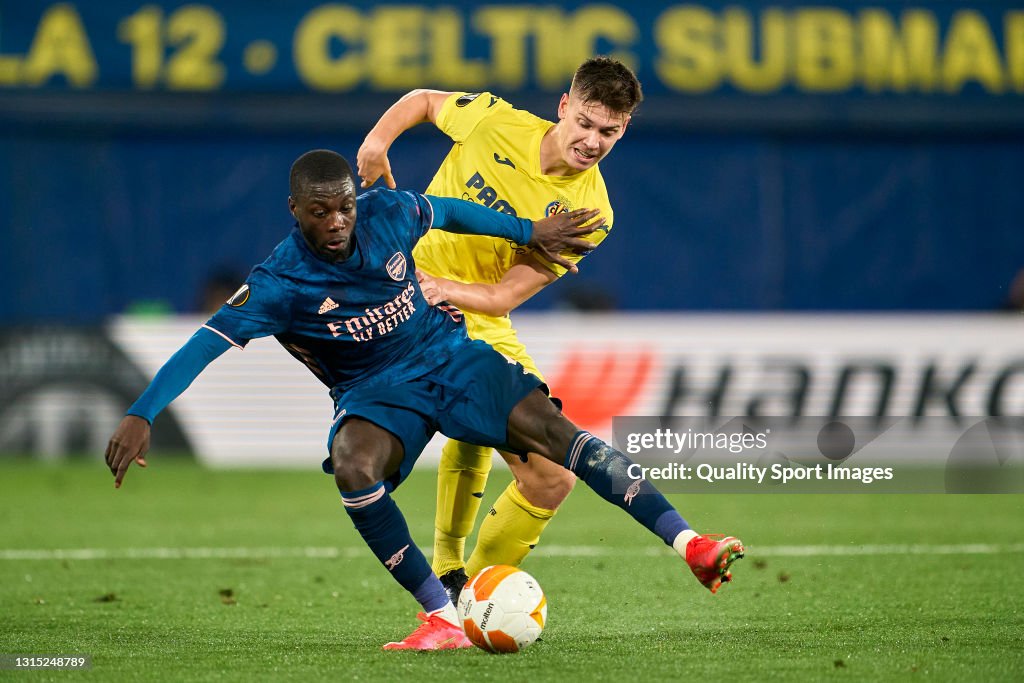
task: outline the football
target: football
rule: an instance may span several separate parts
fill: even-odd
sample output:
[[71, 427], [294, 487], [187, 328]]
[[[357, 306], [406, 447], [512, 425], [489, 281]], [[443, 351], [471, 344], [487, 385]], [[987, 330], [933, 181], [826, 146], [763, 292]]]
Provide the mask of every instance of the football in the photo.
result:
[[546, 598], [538, 582], [529, 574], [515, 567], [504, 565], [494, 565], [481, 570], [466, 584], [460, 594], [457, 607], [467, 637], [478, 647], [492, 653], [511, 653], [518, 652], [536, 641], [545, 626], [547, 610]]

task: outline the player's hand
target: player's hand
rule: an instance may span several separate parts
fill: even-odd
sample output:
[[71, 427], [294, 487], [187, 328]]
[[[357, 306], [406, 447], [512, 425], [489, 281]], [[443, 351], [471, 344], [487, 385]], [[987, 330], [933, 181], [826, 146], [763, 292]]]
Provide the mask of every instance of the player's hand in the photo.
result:
[[357, 175], [362, 179], [361, 188], [370, 188], [379, 178], [383, 177], [387, 186], [391, 189], [396, 189], [397, 185], [393, 177], [388, 156], [387, 157], [388, 146], [383, 144], [368, 134], [357, 152]]
[[595, 244], [581, 238], [606, 225], [606, 221], [603, 217], [598, 219], [599, 209], [578, 209], [574, 211], [559, 213], [547, 218], [533, 222], [533, 233], [529, 246], [533, 248], [534, 252], [550, 262], [560, 265], [573, 273], [579, 272], [577, 266], [559, 253], [567, 250], [582, 254], [587, 253], [595, 248]]
[[124, 417], [108, 444], [105, 454], [106, 463], [115, 478], [115, 487], [120, 488], [123, 479], [131, 463], [135, 462], [142, 467], [146, 467], [145, 455], [148, 451], [150, 444], [151, 426], [146, 420], [137, 416], [129, 415]]
[[418, 269], [416, 269], [416, 276], [425, 299], [430, 306], [433, 306], [448, 300], [448, 295], [444, 286], [448, 281], [445, 279], [432, 276]]

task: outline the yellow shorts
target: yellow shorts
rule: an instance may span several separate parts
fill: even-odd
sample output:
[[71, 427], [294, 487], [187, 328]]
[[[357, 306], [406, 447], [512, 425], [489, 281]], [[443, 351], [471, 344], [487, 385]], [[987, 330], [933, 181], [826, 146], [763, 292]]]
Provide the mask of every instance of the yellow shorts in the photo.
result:
[[508, 316], [499, 318], [474, 313], [464, 312], [468, 333], [471, 338], [481, 340], [489, 344], [498, 352], [519, 362], [528, 371], [544, 381], [544, 377], [537, 367], [534, 361], [527, 352], [525, 347], [519, 340]]

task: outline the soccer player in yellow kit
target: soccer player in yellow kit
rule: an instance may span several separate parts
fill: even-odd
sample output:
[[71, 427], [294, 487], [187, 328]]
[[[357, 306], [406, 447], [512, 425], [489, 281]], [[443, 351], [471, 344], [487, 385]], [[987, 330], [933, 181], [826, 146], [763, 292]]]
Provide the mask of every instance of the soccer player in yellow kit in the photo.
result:
[[[382, 177], [390, 188], [396, 187], [386, 152], [401, 133], [423, 122], [432, 122], [455, 142], [426, 190], [428, 194], [461, 198], [521, 217], [537, 218], [580, 208], [599, 209], [607, 224], [585, 238], [599, 245], [613, 225], [613, 215], [598, 164], [622, 137], [642, 96], [640, 84], [630, 68], [606, 56], [586, 60], [575, 72], [569, 92], [560, 96], [556, 124], [514, 107], [490, 92], [467, 93], [414, 90], [403, 97], [383, 115], [366, 137], [357, 154], [358, 174], [367, 188]], [[468, 575], [492, 564], [518, 565], [536, 544], [539, 536], [576, 481], [572, 472], [540, 457], [529, 457], [525, 463], [513, 455], [502, 453], [514, 476], [483, 521], [476, 546], [467, 564], [464, 560], [464, 542], [473, 528], [492, 461], [492, 449], [449, 440], [444, 448], [439, 468], [433, 568], [455, 601]], [[419, 243], [414, 252], [424, 294], [432, 305], [446, 300], [464, 311], [470, 337], [485, 341], [543, 379], [542, 374], [517, 337], [508, 313], [565, 273], [565, 269], [502, 239], [430, 231]], [[568, 257], [574, 262], [583, 257], [577, 254]]]

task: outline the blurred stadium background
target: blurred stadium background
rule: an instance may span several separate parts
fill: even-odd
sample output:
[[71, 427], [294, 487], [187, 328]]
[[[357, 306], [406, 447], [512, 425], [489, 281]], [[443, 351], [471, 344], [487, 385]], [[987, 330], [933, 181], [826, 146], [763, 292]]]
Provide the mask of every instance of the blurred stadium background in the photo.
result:
[[[391, 102], [412, 87], [489, 91], [550, 118], [575, 66], [589, 54], [609, 53], [636, 67], [647, 97], [623, 140], [602, 166], [616, 211], [613, 238], [586, 261], [581, 273], [543, 291], [516, 316], [525, 338], [578, 422], [605, 433], [614, 414], [1020, 415], [1024, 410], [1024, 357], [1020, 350], [1024, 276], [1024, 9], [1016, 2], [770, 2], [497, 4], [449, 3], [148, 3], [114, 0], [105, 3], [5, 2], [0, 6], [0, 361], [0, 451], [52, 458], [100, 451], [123, 410], [159, 365], [291, 227], [285, 204], [289, 163], [307, 148], [330, 147], [353, 159], [362, 137]], [[319, 459], [331, 407], [319, 385], [269, 342], [224, 358], [164, 416], [156, 447], [191, 452], [207, 462], [309, 464]], [[400, 138], [390, 154], [400, 186], [422, 191], [449, 144], [428, 125]]]

